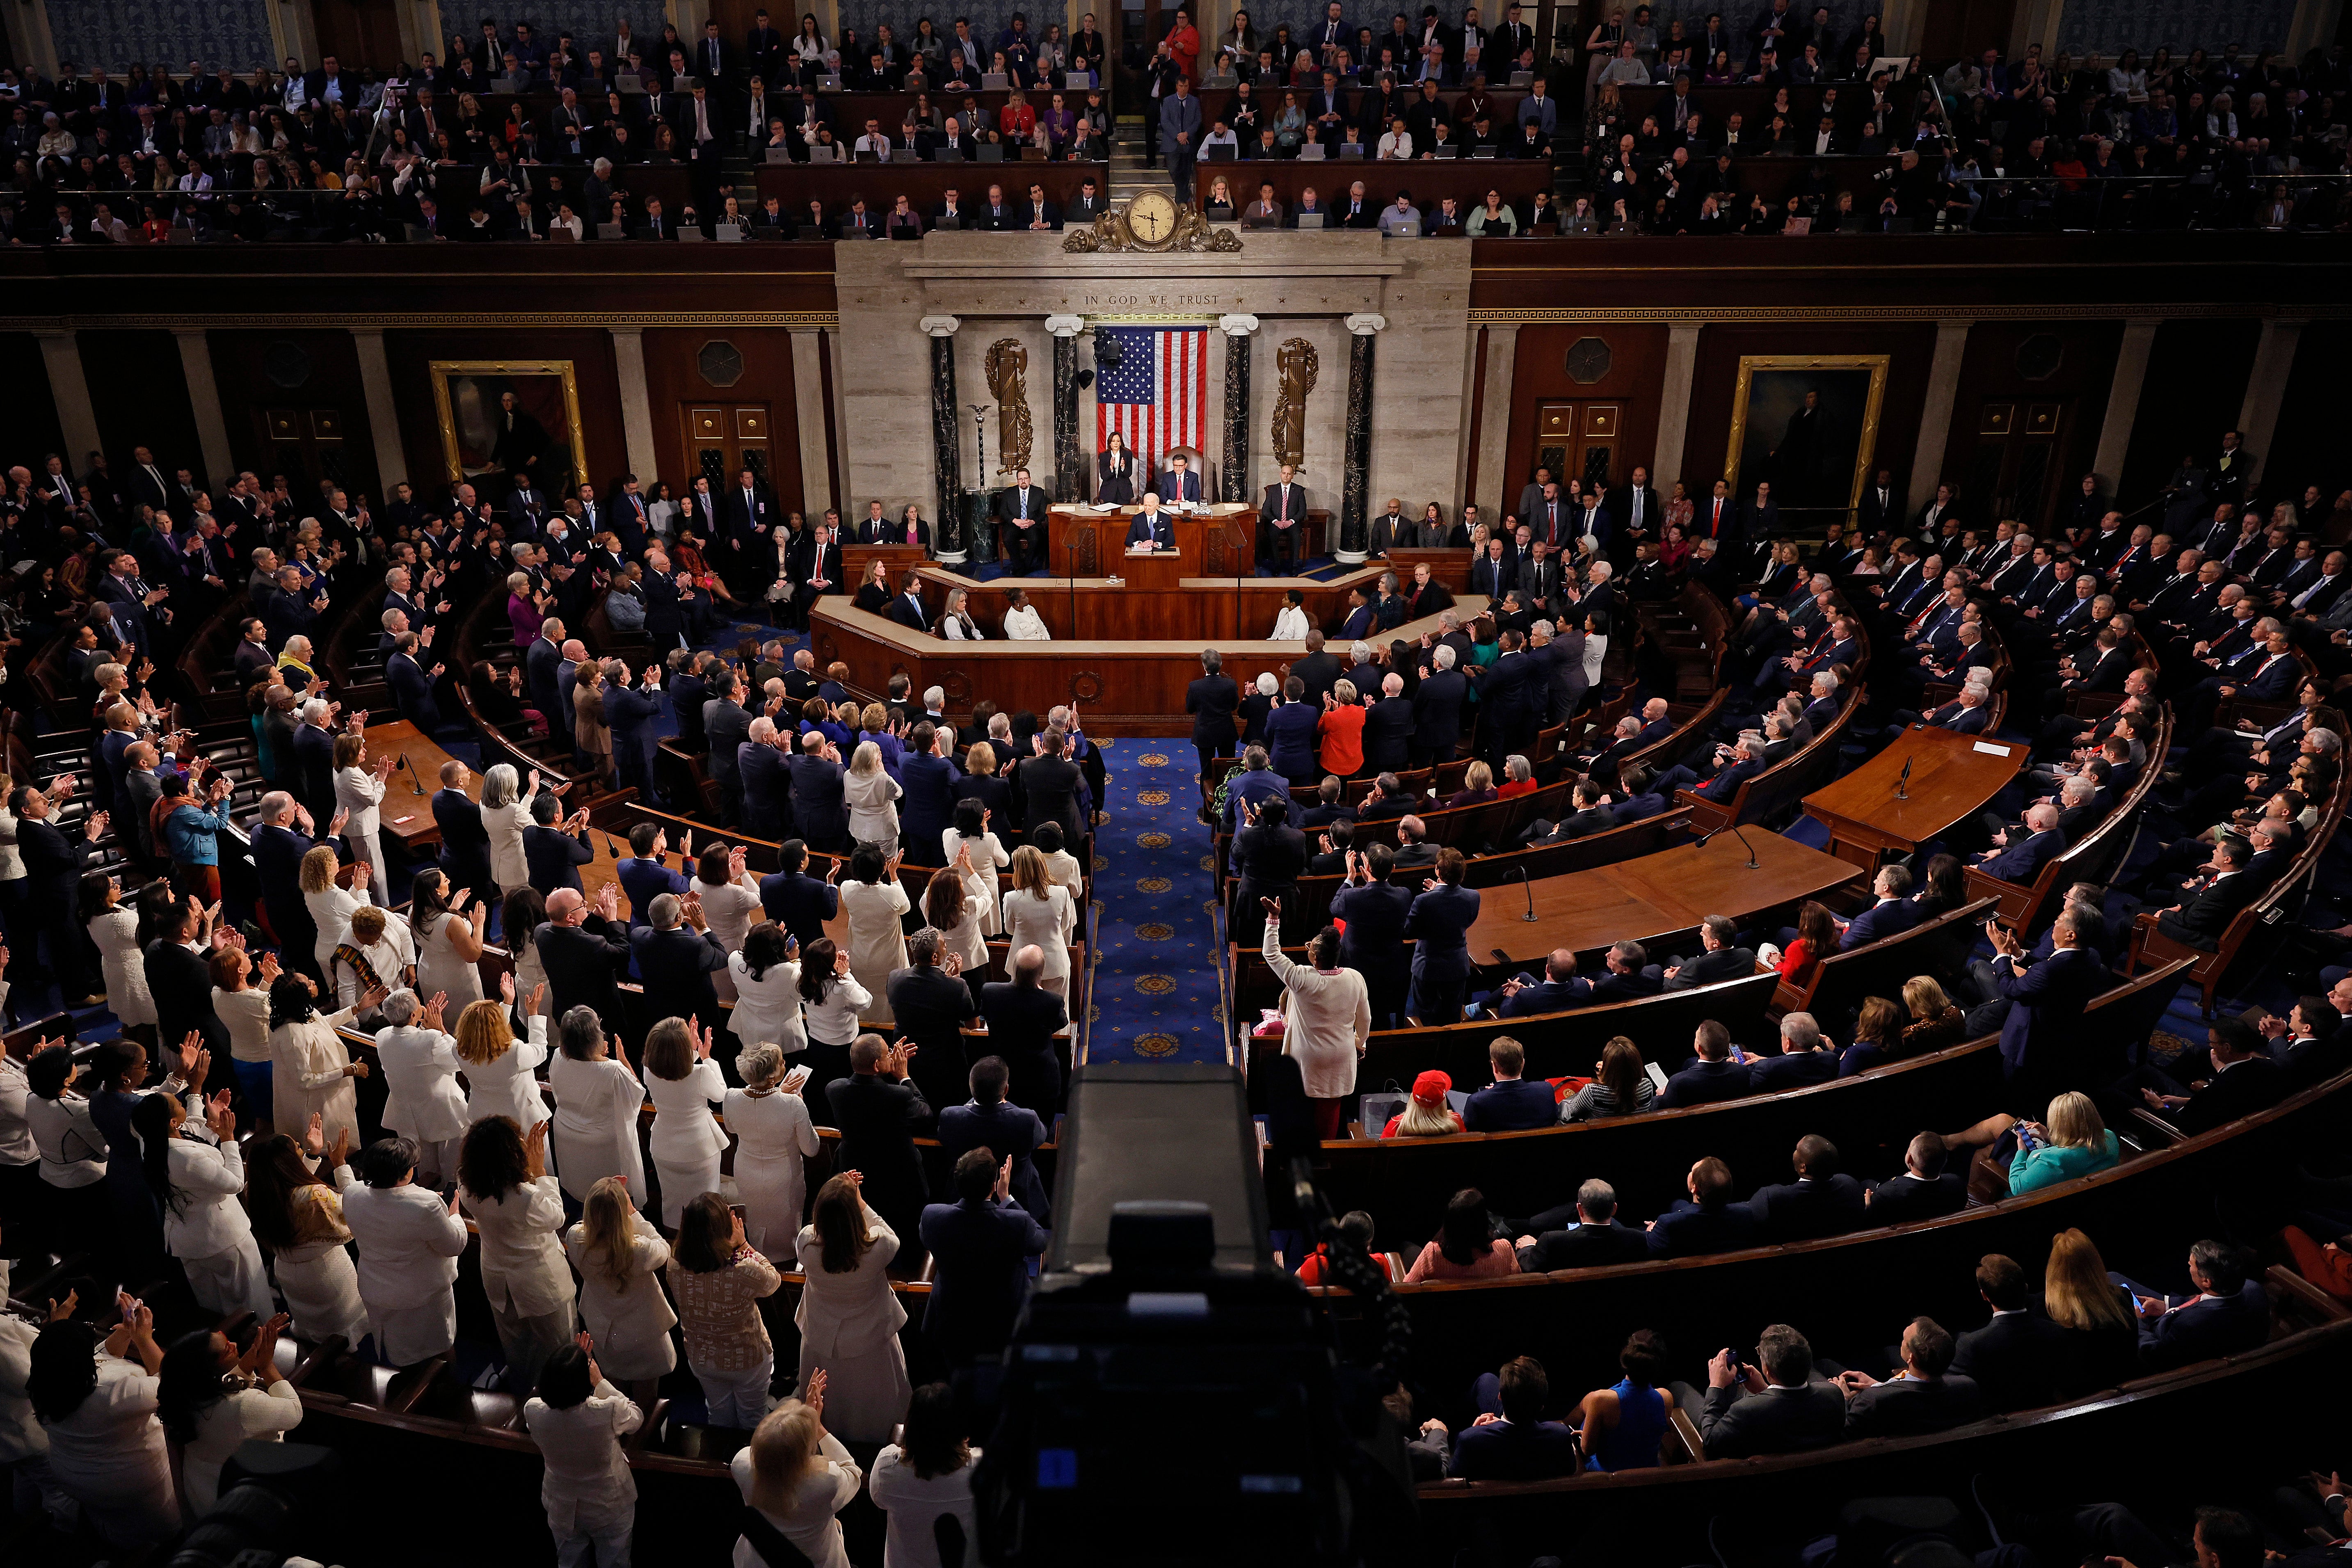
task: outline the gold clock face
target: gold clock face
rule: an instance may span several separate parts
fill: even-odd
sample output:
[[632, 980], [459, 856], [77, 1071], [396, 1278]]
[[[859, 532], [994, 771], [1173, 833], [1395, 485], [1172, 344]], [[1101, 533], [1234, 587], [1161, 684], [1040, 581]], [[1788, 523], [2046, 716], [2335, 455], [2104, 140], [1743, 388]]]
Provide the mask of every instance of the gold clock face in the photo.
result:
[[1129, 227], [1138, 244], [1147, 248], [1156, 248], [1173, 242], [1178, 216], [1176, 205], [1169, 195], [1156, 191], [1145, 191], [1132, 198], [1125, 214]]

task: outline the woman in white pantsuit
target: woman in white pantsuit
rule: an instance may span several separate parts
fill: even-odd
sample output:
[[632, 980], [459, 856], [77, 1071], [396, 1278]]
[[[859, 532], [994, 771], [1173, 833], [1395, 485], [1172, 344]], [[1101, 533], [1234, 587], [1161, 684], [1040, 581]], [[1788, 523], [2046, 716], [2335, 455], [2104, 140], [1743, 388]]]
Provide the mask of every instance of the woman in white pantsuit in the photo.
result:
[[818, 1194], [810, 1225], [800, 1231], [795, 1250], [806, 1280], [795, 1321], [801, 1331], [800, 1384], [804, 1388], [820, 1370], [827, 1379], [826, 1412], [830, 1427], [849, 1442], [886, 1442], [906, 1410], [912, 1391], [898, 1331], [907, 1317], [891, 1286], [886, 1268], [899, 1248], [899, 1239], [890, 1226], [862, 1202], [856, 1172], [831, 1177]]
[[636, 1211], [628, 1185], [616, 1177], [604, 1177], [590, 1187], [581, 1219], [565, 1235], [565, 1251], [579, 1276], [578, 1305], [583, 1327], [593, 1335], [605, 1373], [625, 1384], [651, 1384], [676, 1368], [676, 1350], [668, 1331], [679, 1321], [660, 1285], [659, 1276], [672, 1254], [653, 1225]]
[[776, 1044], [766, 1040], [745, 1047], [737, 1059], [746, 1087], [727, 1090], [725, 1120], [738, 1139], [734, 1173], [744, 1208], [744, 1226], [750, 1245], [779, 1262], [792, 1258], [805, 1202], [804, 1161], [820, 1150], [812, 1116], [801, 1091], [801, 1080], [785, 1087], [786, 1056]]
[[536, 1125], [526, 1138], [511, 1117], [482, 1118], [467, 1131], [459, 1170], [461, 1207], [473, 1215], [480, 1240], [481, 1279], [515, 1386], [532, 1387], [547, 1358], [572, 1341], [575, 1331], [574, 1285], [561, 1240], [564, 1214], [560, 1186], [545, 1167], [546, 1122]]
[[1075, 905], [1068, 889], [1053, 880], [1045, 855], [1033, 845], [1023, 845], [1012, 858], [1013, 887], [1003, 897], [1003, 928], [1013, 953], [1033, 943], [1045, 954], [1040, 985], [1067, 999], [1069, 994], [1070, 957], [1067, 940], [1076, 924]]
[[501, 975], [501, 1000], [472, 1002], [460, 1014], [455, 1035], [469, 1084], [468, 1123], [486, 1116], [510, 1115], [526, 1131], [551, 1116], [535, 1071], [548, 1060], [547, 1020], [535, 997], [527, 1011], [527, 1039], [515, 1040], [508, 1017], [514, 1002], [513, 977]]
[[257, 1142], [247, 1166], [248, 1202], [256, 1234], [272, 1250], [277, 1281], [299, 1339], [312, 1344], [336, 1336], [355, 1346], [366, 1330], [366, 1314], [349, 1247], [352, 1235], [343, 1220], [342, 1195], [355, 1181], [345, 1158], [352, 1134], [346, 1131], [329, 1151], [315, 1116], [307, 1126], [308, 1156], [291, 1136], [281, 1133]]
[[646, 1191], [638, 1125], [646, 1093], [627, 1062], [617, 1037], [607, 1037], [594, 1008], [583, 1005], [570, 1008], [557, 1025], [559, 1049], [550, 1059], [548, 1081], [558, 1103], [551, 1138], [562, 1190], [575, 1201], [586, 1202], [593, 1188], [608, 1176], [622, 1179], [633, 1194]]
[[434, 1190], [415, 1185], [415, 1145], [399, 1139], [381, 1141], [363, 1151], [361, 1171], [363, 1184], [344, 1194], [344, 1219], [359, 1248], [358, 1280], [378, 1362], [405, 1367], [450, 1350], [457, 1331], [454, 1289], [458, 1258], [466, 1248], [468, 1230], [457, 1215], [455, 1194], [445, 1206]]
[[725, 1100], [727, 1090], [722, 1073], [711, 1057], [714, 1042], [710, 1032], [683, 1019], [667, 1016], [647, 1030], [644, 1046], [645, 1080], [656, 1110], [648, 1143], [661, 1195], [664, 1225], [676, 1229], [687, 1201], [719, 1186], [721, 1157], [729, 1141], [709, 1106]]
[[337, 808], [345, 814], [344, 837], [357, 860], [368, 865], [370, 886], [374, 902], [383, 907], [391, 907], [378, 834], [385, 777], [397, 763], [397, 756], [390, 753], [370, 766], [364, 735], [345, 731], [335, 739], [333, 784]]
[[559, 1568], [625, 1568], [629, 1561], [637, 1490], [620, 1440], [644, 1425], [641, 1407], [608, 1380], [601, 1360], [604, 1348], [569, 1344], [553, 1352], [539, 1375], [536, 1394], [524, 1405], [525, 1426], [544, 1459], [541, 1500], [557, 1548]]
[[165, 1247], [181, 1262], [192, 1292], [203, 1309], [225, 1316], [249, 1310], [264, 1322], [276, 1313], [276, 1303], [247, 1212], [239, 1200], [247, 1183], [242, 1153], [236, 1142], [229, 1090], [201, 1105], [211, 1142], [182, 1131], [188, 1109], [169, 1094], [148, 1095], [134, 1111], [131, 1123], [141, 1137], [146, 1171], [163, 1211]]

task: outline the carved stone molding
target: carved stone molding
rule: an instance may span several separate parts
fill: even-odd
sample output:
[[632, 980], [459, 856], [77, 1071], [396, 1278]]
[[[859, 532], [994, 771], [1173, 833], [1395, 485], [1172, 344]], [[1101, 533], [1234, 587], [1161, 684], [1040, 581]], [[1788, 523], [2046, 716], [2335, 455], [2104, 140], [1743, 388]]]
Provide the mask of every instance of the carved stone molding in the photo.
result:
[[919, 330], [934, 338], [951, 338], [962, 325], [960, 319], [950, 315], [924, 316], [917, 324]]

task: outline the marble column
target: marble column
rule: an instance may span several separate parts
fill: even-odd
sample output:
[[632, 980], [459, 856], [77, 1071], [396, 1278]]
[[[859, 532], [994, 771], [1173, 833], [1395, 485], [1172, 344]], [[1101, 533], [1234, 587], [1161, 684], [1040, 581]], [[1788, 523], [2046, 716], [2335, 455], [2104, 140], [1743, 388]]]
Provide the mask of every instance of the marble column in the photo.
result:
[[[1671, 327], [1657, 420], [1657, 436], [1651, 467], [1653, 482], [1669, 494], [1674, 482], [1685, 479], [1686, 443], [1692, 384], [1701, 328], [1694, 324]], [[1702, 474], [1703, 482], [1686, 482], [1686, 493], [1694, 498], [1711, 493], [1713, 479], [1720, 474]]]
[[2116, 494], [2128, 451], [2128, 444], [2146, 382], [2147, 367], [2160, 321], [2153, 318], [2127, 320], [2124, 328], [2094, 463], [2094, 470], [2105, 485], [2110, 495]]
[[1484, 359], [1477, 379], [1478, 439], [1475, 456], [1475, 476], [1466, 499], [1478, 504], [1484, 516], [1496, 519], [1510, 511], [1516, 501], [1516, 489], [1507, 470], [1513, 408], [1517, 343], [1520, 329], [1516, 323], [1486, 326]]
[[379, 483], [383, 493], [388, 496], [395, 485], [409, 482], [404, 448], [383, 332], [379, 330], [353, 330], [352, 336], [365, 404]]
[[1344, 486], [1335, 556], [1341, 564], [1357, 565], [1366, 561], [1369, 544], [1369, 468], [1373, 413], [1373, 383], [1376, 335], [1388, 325], [1385, 317], [1369, 312], [1348, 315], [1344, 323], [1351, 335], [1349, 381], [1344, 422]]
[[956, 387], [953, 341], [961, 322], [954, 316], [930, 316], [920, 319], [919, 329], [931, 338], [932, 360], [931, 385], [932, 425], [939, 502], [937, 515], [940, 521], [936, 534], [939, 559], [945, 563], [962, 563], [968, 554], [961, 471], [959, 409]]
[[850, 511], [854, 488], [851, 482], [847, 405], [846, 369], [843, 355], [843, 334], [837, 322], [824, 330], [824, 364], [830, 371], [833, 417], [828, 445], [833, 504], [845, 517]]
[[224, 419], [205, 331], [200, 328], [177, 328], [173, 330], [197, 434], [205, 479], [215, 493], [233, 480], [236, 471]]
[[788, 329], [795, 397], [796, 429], [801, 480], [799, 508], [813, 523], [826, 507], [835, 504], [823, 405], [822, 331], [814, 327]]
[[1956, 404], [1966, 344], [1971, 323], [1967, 321], [1944, 321], [1939, 323], [1916, 447], [1907, 479], [1911, 510], [1924, 504], [1939, 482]]
[[648, 477], [657, 474], [660, 468], [646, 366], [642, 328], [610, 328], [629, 468], [650, 485]]
[[86, 462], [88, 454], [103, 448], [75, 332], [69, 330], [37, 331], [52, 401], [56, 408], [68, 471]]
[[1223, 409], [1220, 498], [1226, 502], [1247, 503], [1251, 499], [1248, 467], [1252, 341], [1261, 323], [1256, 316], [1245, 314], [1221, 315], [1216, 325], [1227, 336], [1223, 396]]
[[1080, 437], [1077, 405], [1077, 336], [1085, 328], [1082, 317], [1059, 313], [1046, 317], [1043, 325], [1054, 340], [1054, 410], [1055, 496], [1066, 502], [1091, 500], [1091, 489]]
[[2238, 421], [2243, 446], [2253, 454], [2254, 470], [2247, 477], [2247, 493], [2251, 496], [2269, 452], [2305, 321], [2300, 320], [2273, 320], [2264, 321]]

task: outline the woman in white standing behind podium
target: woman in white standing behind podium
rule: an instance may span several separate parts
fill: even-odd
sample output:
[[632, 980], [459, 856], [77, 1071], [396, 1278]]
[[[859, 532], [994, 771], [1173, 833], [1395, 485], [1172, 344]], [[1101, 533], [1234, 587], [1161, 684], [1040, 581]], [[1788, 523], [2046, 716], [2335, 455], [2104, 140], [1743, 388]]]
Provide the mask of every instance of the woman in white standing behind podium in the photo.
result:
[[721, 1158], [729, 1140], [708, 1107], [713, 1101], [724, 1102], [728, 1088], [712, 1057], [713, 1035], [687, 1020], [673, 1016], [661, 1019], [647, 1031], [643, 1048], [646, 1084], [657, 1111], [648, 1142], [661, 1194], [664, 1225], [677, 1228], [686, 1204], [698, 1194], [719, 1188]]
[[1098, 479], [1097, 502], [1100, 504], [1132, 505], [1136, 499], [1136, 486], [1139, 471], [1137, 460], [1120, 434], [1114, 432], [1108, 437], [1108, 449], [1097, 456]]
[[343, 833], [355, 857], [370, 867], [370, 884], [374, 902], [389, 909], [390, 904], [378, 837], [380, 805], [385, 791], [384, 779], [398, 759], [390, 753], [371, 767], [368, 761], [365, 735], [345, 732], [335, 739], [333, 784], [337, 806], [347, 815]]
[[562, 1189], [576, 1201], [586, 1202], [596, 1184], [609, 1176], [623, 1179], [634, 1194], [646, 1191], [637, 1126], [646, 1099], [645, 1089], [622, 1052], [616, 1036], [608, 1037], [597, 1011], [584, 1004], [567, 1010], [557, 1025], [558, 1048], [549, 1064], [549, 1081], [558, 1105], [551, 1135]]
[[820, 1151], [813, 1120], [799, 1084], [786, 1088], [787, 1055], [773, 1040], [745, 1046], [736, 1064], [746, 1087], [726, 1090], [725, 1115], [729, 1128], [738, 1135], [734, 1173], [745, 1210], [744, 1226], [748, 1243], [775, 1262], [792, 1258], [805, 1202], [804, 1161]]

